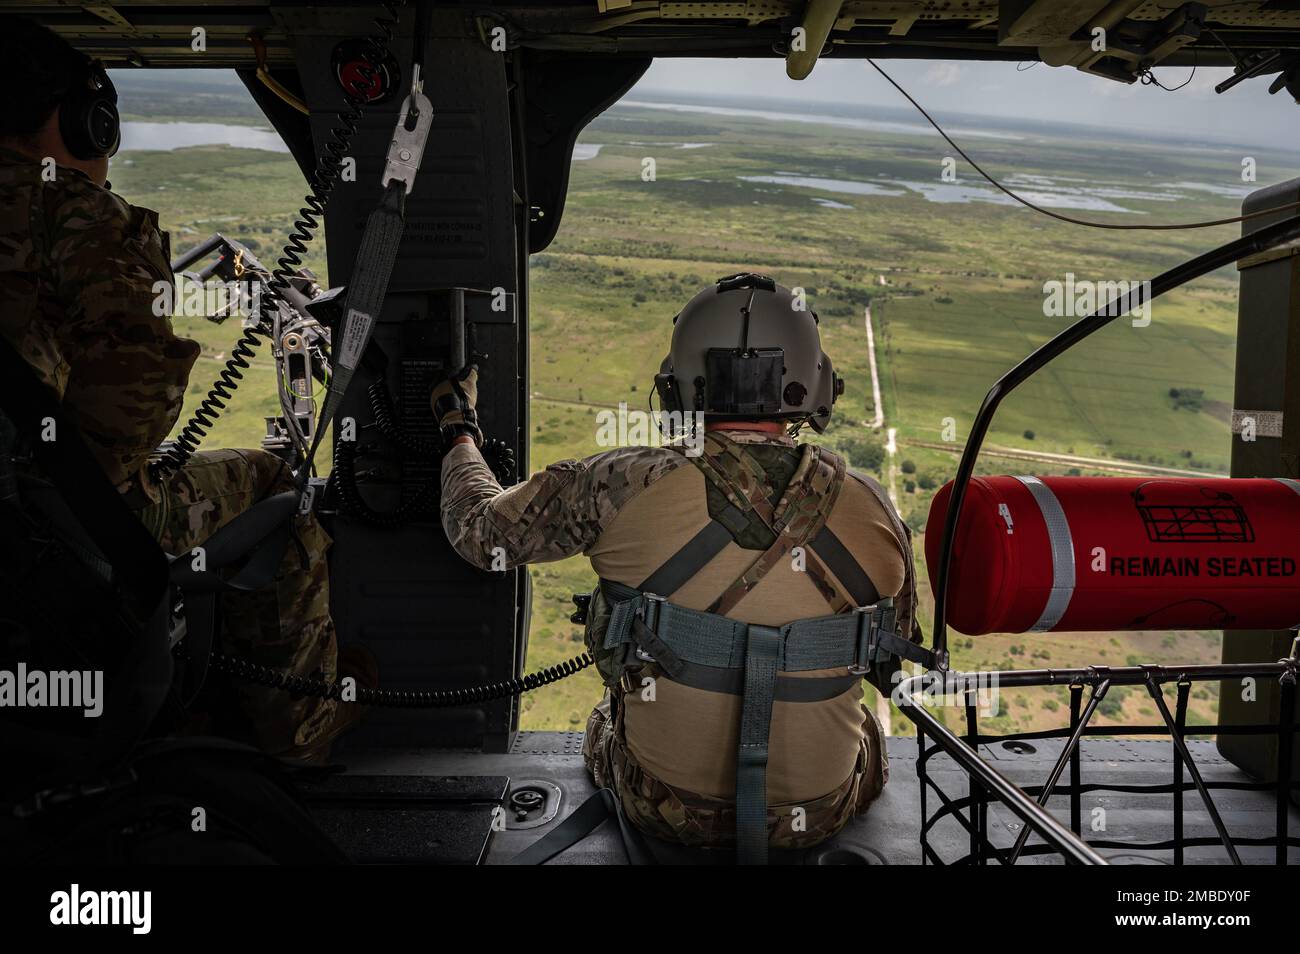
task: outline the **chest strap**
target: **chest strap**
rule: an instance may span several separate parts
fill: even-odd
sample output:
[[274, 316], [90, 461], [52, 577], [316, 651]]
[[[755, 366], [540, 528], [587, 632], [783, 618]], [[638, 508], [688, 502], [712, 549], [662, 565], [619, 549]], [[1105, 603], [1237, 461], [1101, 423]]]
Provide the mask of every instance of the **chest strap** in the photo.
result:
[[[713, 613], [689, 609], [615, 582], [602, 579], [601, 586], [613, 609], [603, 644], [606, 649], [623, 649], [626, 663], [653, 662], [672, 680], [697, 689], [742, 695], [742, 707], [737, 758], [736, 795], [738, 860], [744, 864], [764, 864], [768, 846], [766, 780], [772, 710], [775, 701], [810, 702], [829, 700], [852, 688], [879, 658], [891, 653], [930, 665], [924, 648], [896, 636], [893, 600], [886, 599], [853, 612], [793, 621], [779, 627], [748, 624]], [[827, 677], [790, 677], [782, 674], [844, 668], [844, 674]]]
[[757, 585], [764, 575], [796, 546], [804, 546], [804, 570], [835, 611], [874, 604], [880, 595], [867, 573], [826, 524], [845, 479], [846, 468], [842, 459], [822, 448], [806, 444], [800, 451], [800, 462], [776, 505], [766, 497], [767, 475], [742, 445], [710, 434], [705, 436], [705, 454], [688, 458], [723, 495], [727, 501], [711, 521], [638, 586], [641, 591], [671, 596], [705, 567], [748, 526], [752, 514], [775, 536], [772, 545], [708, 607], [712, 612], [726, 614]]
[[[845, 475], [843, 460], [812, 445], [804, 445], [799, 464], [775, 507], [767, 509], [756, 506], [754, 510], [775, 536], [773, 542], [708, 608], [711, 612], [725, 615], [733, 610], [778, 562], [786, 558], [795, 547], [805, 547], [823, 527], [838, 497]], [[826, 584], [821, 566], [814, 553], [805, 552], [805, 568], [821, 589]], [[823, 591], [823, 595], [838, 608], [835, 593]]]

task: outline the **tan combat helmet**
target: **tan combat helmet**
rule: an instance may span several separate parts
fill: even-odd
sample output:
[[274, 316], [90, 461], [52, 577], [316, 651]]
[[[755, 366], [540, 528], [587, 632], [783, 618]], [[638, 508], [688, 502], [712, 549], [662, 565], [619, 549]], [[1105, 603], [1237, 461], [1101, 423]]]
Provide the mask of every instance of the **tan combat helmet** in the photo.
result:
[[670, 350], [654, 380], [664, 412], [702, 412], [707, 420], [745, 420], [764, 419], [806, 421], [819, 433], [829, 424], [831, 406], [843, 391], [843, 384], [821, 347], [816, 314], [808, 309], [802, 298], [767, 276], [742, 272], [719, 280], [715, 285], [700, 292], [676, 315]]

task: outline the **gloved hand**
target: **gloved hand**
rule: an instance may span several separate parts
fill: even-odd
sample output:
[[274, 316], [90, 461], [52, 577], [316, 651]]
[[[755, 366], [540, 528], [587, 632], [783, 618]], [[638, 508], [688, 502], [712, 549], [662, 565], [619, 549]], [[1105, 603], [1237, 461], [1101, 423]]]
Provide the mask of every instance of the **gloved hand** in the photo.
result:
[[483, 436], [477, 422], [476, 410], [478, 369], [476, 365], [470, 364], [436, 386], [431, 393], [431, 404], [433, 413], [441, 433], [444, 447], [449, 447], [456, 436], [465, 435], [471, 437], [477, 446], [483, 447]]

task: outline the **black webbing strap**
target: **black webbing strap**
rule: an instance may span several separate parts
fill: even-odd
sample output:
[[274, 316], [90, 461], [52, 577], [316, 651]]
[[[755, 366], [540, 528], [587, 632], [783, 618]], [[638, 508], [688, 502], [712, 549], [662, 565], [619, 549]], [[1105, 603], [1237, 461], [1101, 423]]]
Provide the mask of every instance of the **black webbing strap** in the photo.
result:
[[[686, 686], [706, 691], [744, 695], [746, 673], [744, 669], [714, 666], [693, 662], [682, 658], [670, 648], [656, 632], [647, 627], [641, 619], [634, 619], [630, 627], [636, 646], [656, 663], [671, 680]], [[775, 701], [801, 703], [820, 702], [835, 698], [857, 684], [861, 677], [854, 674], [814, 677], [797, 677], [778, 675], [774, 693]]]
[[829, 527], [825, 524], [809, 545], [816, 554], [851, 596], [853, 606], [862, 607], [874, 605], [881, 596], [869, 575]]
[[227, 522], [201, 544], [208, 572], [195, 571], [185, 566], [173, 566], [172, 575], [173, 582], [184, 587], [210, 582], [219, 583], [212, 572], [223, 568], [251, 552], [252, 548], [265, 541], [285, 526], [293, 514], [296, 495], [293, 491], [284, 491], [259, 501]]
[[933, 651], [918, 643], [899, 637], [895, 633], [883, 630], [875, 632], [874, 650], [871, 654], [871, 661], [875, 662], [890, 654], [922, 665], [929, 670], [935, 668], [936, 661]]
[[378, 206], [370, 214], [359, 246], [348, 288], [346, 314], [331, 340], [331, 380], [312, 442], [301, 469], [299, 490], [305, 494], [313, 460], [328, 425], [340, 407], [371, 337], [384, 303], [392, 271], [404, 231], [406, 187], [400, 180], [392, 180], [387, 185]]
[[[717, 513], [711, 515], [710, 522], [641, 583], [636, 589], [642, 592], [668, 597], [688, 582], [731, 542], [737, 539], [750, 525], [750, 515], [756, 513], [753, 503], [727, 480], [725, 476], [704, 456], [686, 456], [701, 472], [705, 478], [722, 492], [726, 500]], [[767, 519], [760, 514], [759, 519], [767, 523]], [[745, 457], [744, 462], [754, 463]]]
[[627, 821], [617, 796], [611, 789], [602, 788], [580, 805], [557, 826], [510, 861], [513, 865], [541, 865], [580, 842], [610, 817], [617, 820], [629, 865], [657, 864], [657, 860], [648, 847], [642, 834]]
[[736, 833], [737, 859], [740, 864], [766, 864], [768, 851], [766, 773], [769, 756], [770, 729], [782, 639], [779, 630], [752, 624], [748, 630], [745, 661], [745, 682], [742, 706], [736, 782]]
[[49, 522], [62, 543], [85, 567], [106, 584], [111, 584], [113, 577], [113, 568], [76, 520], [63, 497], [53, 485], [31, 474], [21, 474], [16, 477], [17, 484], [21, 487], [18, 497], [22, 504], [40, 512]]
[[665, 562], [640, 583], [637, 589], [642, 592], [668, 597], [688, 582], [733, 540], [731, 532], [721, 521], [713, 519]]

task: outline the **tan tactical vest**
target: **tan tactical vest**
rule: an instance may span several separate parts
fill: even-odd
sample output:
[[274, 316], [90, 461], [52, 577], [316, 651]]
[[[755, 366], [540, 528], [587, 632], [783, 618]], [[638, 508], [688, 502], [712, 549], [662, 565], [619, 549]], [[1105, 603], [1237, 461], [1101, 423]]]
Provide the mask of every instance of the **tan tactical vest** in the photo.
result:
[[[710, 431], [702, 455], [635, 497], [587, 554], [604, 580], [592, 596], [585, 636], [609, 691], [589, 720], [585, 754], [596, 783], [614, 789], [628, 818], [646, 833], [691, 845], [732, 845], [737, 841], [737, 789], [764, 788], [767, 842], [776, 847], [805, 847], [831, 836], [878, 795], [888, 775], [882, 735], [874, 717], [860, 704], [862, 667], [853, 667], [853, 608], [903, 602], [875, 619], [893, 631], [894, 612], [909, 638], [913, 629], [914, 589], [908, 532], [876, 482], [847, 472], [842, 459], [817, 446], [744, 442]], [[754, 708], [744, 694], [746, 645], [755, 632], [772, 636], [784, 663], [767, 707], [771, 726], [761, 745], [766, 776], [757, 782], [745, 765], [745, 746], [758, 750]], [[630, 623], [619, 602], [648, 592], [662, 598], [675, 628], [699, 629], [687, 662], [647, 631], [643, 617]], [[657, 569], [643, 577], [622, 562], [636, 531], [653, 534], [657, 526], [672, 537], [653, 541]], [[795, 666], [796, 646], [826, 645]], [[611, 582], [614, 575], [636, 586]]]

